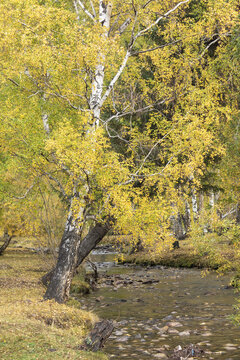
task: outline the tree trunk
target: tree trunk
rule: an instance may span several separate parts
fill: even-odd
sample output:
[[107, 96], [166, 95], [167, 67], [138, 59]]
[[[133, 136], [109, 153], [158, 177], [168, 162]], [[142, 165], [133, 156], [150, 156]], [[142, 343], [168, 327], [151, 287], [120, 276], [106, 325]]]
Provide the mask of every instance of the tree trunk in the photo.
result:
[[190, 207], [188, 201], [186, 201], [185, 204], [185, 212], [182, 218], [183, 220], [185, 231], [186, 235], [187, 233], [188, 232], [191, 225], [191, 214]]
[[78, 267], [89, 254], [105, 236], [111, 228], [110, 222], [109, 220], [104, 223], [105, 224], [98, 223], [91, 229], [87, 235], [82, 241], [78, 249], [76, 268]]
[[184, 216], [179, 211], [178, 213], [174, 219], [174, 227], [173, 225], [174, 231], [174, 236], [179, 240], [183, 240], [186, 236], [187, 230], [185, 229]]
[[70, 286], [73, 275], [73, 272], [75, 268], [77, 254], [77, 250], [79, 243], [79, 236], [77, 232], [77, 228], [70, 211], [67, 221], [63, 236], [60, 244], [58, 258], [57, 263], [52, 276], [46, 292], [44, 296], [45, 299], [55, 299], [57, 302], [62, 303], [68, 298], [69, 294]]
[[91, 229], [86, 237], [80, 242], [80, 238], [76, 230], [76, 226], [74, 226], [71, 218], [69, 218], [60, 246], [58, 258], [56, 266], [54, 270], [47, 274], [49, 274], [50, 281], [43, 299], [55, 299], [57, 302], [62, 303], [68, 299], [71, 282], [77, 268], [88, 255], [104, 237], [110, 229], [110, 225], [108, 221], [104, 224], [98, 223]]
[[0, 248], [0, 255], [2, 255], [5, 250], [9, 245], [14, 235], [11, 235], [11, 236], [7, 233], [9, 232], [5, 230], [4, 233], [3, 239], [4, 243], [3, 244]]
[[195, 222], [198, 218], [198, 205], [196, 191], [194, 190], [192, 190], [192, 205], [193, 219]]

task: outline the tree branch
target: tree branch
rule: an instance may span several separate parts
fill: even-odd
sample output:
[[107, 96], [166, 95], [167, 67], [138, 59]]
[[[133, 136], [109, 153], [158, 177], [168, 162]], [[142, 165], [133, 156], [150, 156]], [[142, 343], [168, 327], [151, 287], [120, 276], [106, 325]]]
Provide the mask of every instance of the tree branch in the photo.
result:
[[101, 108], [103, 104], [108, 97], [112, 89], [122, 73], [125, 68], [129, 58], [131, 54], [131, 53], [128, 49], [127, 51], [120, 67], [118, 71], [114, 77], [111, 81], [100, 102], [100, 106]]
[[49, 179], [54, 181], [58, 186], [60, 190], [60, 191], [65, 198], [68, 199], [69, 199], [69, 198], [64, 189], [62, 185], [59, 180], [51, 175], [50, 173], [46, 172], [42, 175], [46, 175]]
[[17, 197], [18, 196], [13, 196], [13, 198], [18, 199], [18, 200], [26, 198], [29, 193], [33, 188], [36, 182], [36, 178], [33, 183], [27, 190], [24, 195]]
[[74, 3], [75, 10], [77, 14], [79, 20], [79, 12], [77, 4], [79, 5], [88, 17], [90, 17], [95, 23], [95, 19], [94, 15], [91, 14], [84, 5], [81, 0], [73, 0], [73, 5]]
[[143, 35], [159, 23], [161, 19], [165, 18], [180, 7], [182, 5], [189, 2], [191, 0], [186, 0], [180, 2], [174, 7], [161, 16], [154, 22], [146, 28], [140, 31], [134, 36], [134, 32], [137, 16], [137, 12], [135, 15], [135, 20], [132, 29], [132, 37], [127, 50], [124, 58], [117, 72], [111, 81], [106, 90], [100, 102], [99, 107], [101, 107], [108, 97], [115, 84], [121, 75], [127, 64], [128, 60], [131, 55], [131, 51], [135, 42], [139, 37]]
[[175, 40], [177, 41], [173, 41], [173, 42], [162, 45], [152, 48], [144, 50], [133, 52], [132, 51], [131, 56], [134, 56], [140, 54], [149, 52], [154, 51], [158, 49], [160, 49], [170, 45], [173, 45], [178, 43], [182, 40]]
[[167, 98], [158, 102], [155, 103], [151, 105], [146, 106], [146, 107], [135, 110], [132, 110], [127, 112], [119, 113], [119, 112], [116, 114], [111, 116], [111, 117], [104, 121], [105, 120], [101, 120], [103, 124], [105, 124], [113, 120], [113, 119], [117, 119], [128, 115], [131, 115], [139, 113], [147, 112], [153, 110], [155, 110], [155, 106], [161, 105], [165, 103], [174, 99], [173, 97], [171, 98]]
[[185, 0], [180, 2], [174, 7], [168, 11], [163, 15], [159, 16], [155, 22], [154, 22], [146, 28], [138, 32], [134, 38], [134, 42], [135, 42], [137, 38], [143, 35], [147, 32], [152, 28], [158, 24], [162, 19], [167, 17], [168, 16], [173, 12], [175, 11], [182, 5], [189, 2], [191, 0]]

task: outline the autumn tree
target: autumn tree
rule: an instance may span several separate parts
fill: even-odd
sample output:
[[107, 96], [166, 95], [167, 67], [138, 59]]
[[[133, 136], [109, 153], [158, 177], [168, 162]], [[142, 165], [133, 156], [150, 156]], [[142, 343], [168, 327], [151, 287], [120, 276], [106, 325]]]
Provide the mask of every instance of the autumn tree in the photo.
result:
[[58, 257], [45, 298], [62, 302], [68, 297], [71, 280], [77, 266], [104, 237], [111, 227], [131, 235], [133, 240], [141, 239], [143, 243], [153, 245], [157, 251], [162, 239], [170, 238], [169, 219], [175, 210], [172, 204], [181, 204], [188, 191], [199, 186], [201, 177], [206, 167], [206, 158], [211, 159], [222, 154], [224, 149], [215, 133], [220, 120], [227, 121], [228, 116], [219, 99], [219, 89], [209, 76], [208, 68], [211, 54], [216, 44], [223, 46], [237, 19], [236, 1], [194, 1], [166, 2], [136, 0], [131, 2], [115, 0], [108, 2], [93, 0], [84, 2], [78, 0], [58, 2], [49, 0], [3, 0], [0, 6], [1, 123], [0, 134], [2, 151], [7, 160], [1, 167], [5, 183], [10, 177], [13, 185], [5, 191], [4, 196], [13, 199], [17, 197], [23, 202], [33, 194], [36, 186], [45, 181], [66, 205], [68, 213]]

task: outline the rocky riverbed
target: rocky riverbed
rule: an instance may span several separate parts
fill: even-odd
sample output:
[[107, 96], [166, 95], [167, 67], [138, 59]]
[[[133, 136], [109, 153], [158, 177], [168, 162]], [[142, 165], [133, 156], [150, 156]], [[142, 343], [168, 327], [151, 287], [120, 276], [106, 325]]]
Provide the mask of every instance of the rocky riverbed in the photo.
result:
[[115, 320], [116, 326], [115, 330], [105, 346], [105, 350], [112, 359], [171, 359], [175, 360], [186, 359], [221, 359], [225, 360], [240, 359], [240, 328], [234, 326], [229, 318], [234, 311], [233, 307], [237, 296], [232, 288], [228, 288], [229, 276], [218, 277], [216, 273], [211, 273], [204, 277], [201, 271], [197, 270], [165, 268], [160, 266], [149, 268], [143, 268], [135, 266], [120, 266], [113, 263], [114, 254], [99, 251], [93, 258], [100, 270], [100, 279], [98, 285], [98, 290], [80, 299], [83, 308], [91, 309], [101, 317]]

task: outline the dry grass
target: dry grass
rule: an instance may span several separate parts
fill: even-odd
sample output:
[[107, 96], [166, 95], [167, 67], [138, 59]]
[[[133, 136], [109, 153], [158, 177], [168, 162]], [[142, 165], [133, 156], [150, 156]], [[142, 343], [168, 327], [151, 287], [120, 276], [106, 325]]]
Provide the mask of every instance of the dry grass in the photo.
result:
[[95, 315], [72, 306], [58, 304], [52, 301], [41, 301], [45, 290], [38, 279], [48, 270], [49, 266], [44, 258], [37, 254], [30, 253], [23, 250], [19, 251], [8, 249], [3, 256], [0, 257], [0, 359], [5, 360], [37, 360], [60, 359], [80, 359], [84, 360], [107, 359], [103, 354], [95, 354], [83, 352], [76, 348], [81, 342], [97, 319]]

